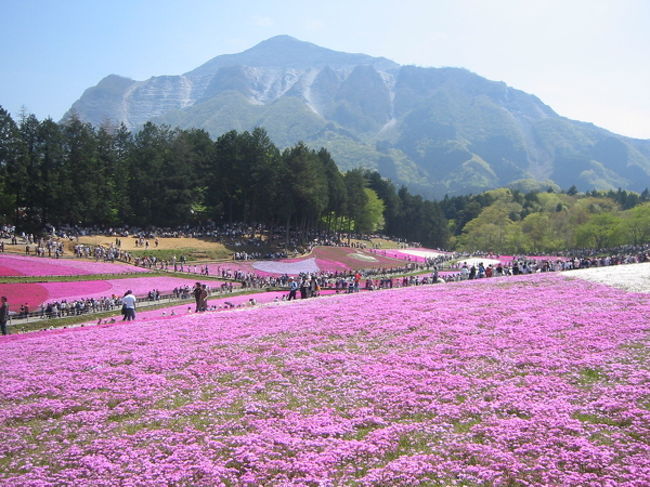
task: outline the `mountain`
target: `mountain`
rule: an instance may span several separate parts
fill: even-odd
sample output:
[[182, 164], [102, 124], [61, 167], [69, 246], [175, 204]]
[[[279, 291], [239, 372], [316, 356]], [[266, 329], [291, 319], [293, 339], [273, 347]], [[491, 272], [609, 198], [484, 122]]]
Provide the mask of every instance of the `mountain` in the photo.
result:
[[589, 124], [561, 117], [536, 97], [460, 68], [428, 68], [399, 65], [387, 59], [333, 51], [285, 35], [269, 39], [241, 53], [217, 56], [194, 70], [178, 76], [158, 76], [141, 82], [110, 74], [94, 87], [87, 89], [66, 116], [75, 111], [81, 119], [99, 125], [108, 120], [136, 129], [148, 121], [186, 128], [203, 128], [215, 137], [230, 130], [248, 130], [261, 125], [279, 147], [287, 147], [301, 140], [314, 147], [326, 147], [343, 170], [361, 166], [378, 170], [381, 174], [428, 197], [476, 192], [507, 185], [556, 184], [565, 189], [575, 184], [580, 190], [618, 188], [640, 191], [650, 185], [650, 141], [627, 138]]

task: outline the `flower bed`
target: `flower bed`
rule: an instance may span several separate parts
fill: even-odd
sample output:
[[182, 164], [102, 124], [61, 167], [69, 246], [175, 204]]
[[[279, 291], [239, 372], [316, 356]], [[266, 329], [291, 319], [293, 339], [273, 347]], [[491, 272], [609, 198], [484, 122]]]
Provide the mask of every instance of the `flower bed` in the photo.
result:
[[535, 275], [346, 295], [232, 312], [196, 315], [124, 325], [0, 338], [4, 374], [0, 386], [0, 484], [18, 487], [38, 486], [190, 485], [194, 486], [311, 485], [407, 486], [426, 485], [644, 486], [650, 484], [650, 414], [648, 344], [650, 297], [556, 275]]
[[34, 311], [40, 304], [46, 301], [49, 297], [47, 290], [41, 284], [33, 283], [16, 283], [6, 284], [0, 283], [0, 296], [7, 296], [10, 311], [15, 312], [19, 311], [21, 305], [27, 305], [30, 311]]
[[[331, 269], [342, 270], [353, 270], [383, 268], [401, 267], [403, 263], [395, 259], [373, 253], [367, 250], [353, 249], [345, 247], [316, 247], [311, 254]], [[323, 269], [328, 271], [330, 269]]]
[[264, 275], [264, 272], [256, 271], [252, 266], [253, 261], [237, 261], [235, 262], [224, 262], [209, 264], [207, 264], [210, 276], [217, 277], [222, 277], [222, 271], [224, 270], [228, 271], [233, 275], [237, 272], [251, 273], [255, 273], [260, 275]]
[[[110, 297], [114, 295], [121, 297], [129, 288], [137, 296], [142, 296], [154, 289], [158, 289], [161, 294], [169, 294], [174, 288], [182, 286], [192, 286], [196, 280], [171, 277], [141, 277], [133, 278], [85, 281], [32, 283], [22, 283], [0, 284], [0, 295], [7, 296], [11, 311], [18, 311], [21, 304], [27, 304], [32, 312], [44, 302], [65, 300], [72, 301], [76, 299]], [[203, 281], [213, 287], [220, 286], [220, 281]]]
[[353, 249], [346, 247], [316, 247], [308, 256], [299, 258], [268, 261], [242, 261], [213, 264], [208, 265], [210, 275], [220, 276], [222, 270], [226, 269], [234, 273], [238, 271], [246, 273], [252, 273], [264, 276], [294, 275], [324, 272], [332, 273], [336, 272], [345, 273], [354, 270], [377, 268], [386, 268], [398, 267], [404, 264], [394, 259], [374, 254], [364, 250]]
[[25, 256], [9, 254], [0, 254], [0, 276], [59, 276], [105, 274], [139, 273], [150, 272], [146, 269], [126, 264], [109, 263], [67, 259], [57, 259]]
[[[209, 299], [208, 306], [217, 308], [203, 312], [203, 316], [208, 316], [215, 312], [221, 312], [228, 311], [233, 306], [238, 309], [250, 307], [250, 299], [254, 299], [257, 304], [266, 304], [277, 301], [282, 301], [283, 295], [286, 299], [288, 295], [288, 291], [272, 291], [255, 293], [235, 295]], [[195, 311], [195, 304], [184, 304], [182, 305], [175, 305], [154, 310], [137, 311], [136, 321], [174, 319], [184, 315], [192, 315]], [[321, 290], [321, 296], [336, 294], [335, 290]], [[86, 325], [96, 323], [89, 321]], [[174, 322], [169, 324], [173, 326]]]
[[305, 258], [307, 259], [293, 260], [286, 259], [275, 261], [257, 261], [252, 264], [252, 267], [257, 271], [261, 271], [269, 274], [276, 275], [288, 274], [289, 275], [297, 275], [303, 273], [307, 274], [320, 272], [321, 270], [317, 264], [315, 258]]

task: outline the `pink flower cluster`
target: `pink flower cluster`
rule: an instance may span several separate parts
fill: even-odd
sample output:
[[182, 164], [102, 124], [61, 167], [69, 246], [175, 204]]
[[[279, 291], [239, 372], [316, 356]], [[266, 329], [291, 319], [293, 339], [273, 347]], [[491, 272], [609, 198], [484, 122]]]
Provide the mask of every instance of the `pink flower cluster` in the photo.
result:
[[[231, 307], [240, 308], [251, 307], [250, 299], [254, 299], [255, 304], [265, 304], [286, 299], [288, 295], [288, 291], [270, 291], [256, 293], [233, 295], [225, 294], [227, 295], [208, 300], [208, 307], [214, 306], [217, 309], [210, 309], [205, 312], [203, 316], [208, 316], [212, 313], [217, 312], [230, 311]], [[153, 310], [137, 311], [137, 322], [147, 320], [174, 319], [180, 315], [187, 315], [195, 312], [195, 304], [188, 304], [176, 305]], [[336, 294], [335, 290], [323, 290], [319, 292], [321, 296]], [[97, 321], [90, 321], [84, 325], [93, 325]]]
[[149, 272], [148, 270], [128, 264], [120, 264], [67, 259], [58, 259], [33, 257], [9, 254], [0, 254], [0, 276], [61, 276], [82, 275], [136, 273]]
[[0, 384], [0, 484], [17, 487], [38, 486], [310, 486], [613, 486], [640, 487], [650, 485], [650, 373], [648, 349], [650, 298], [556, 275], [535, 275], [335, 296], [231, 312], [205, 314], [101, 328], [86, 328], [54, 334], [45, 332], [0, 340], [1, 379]]

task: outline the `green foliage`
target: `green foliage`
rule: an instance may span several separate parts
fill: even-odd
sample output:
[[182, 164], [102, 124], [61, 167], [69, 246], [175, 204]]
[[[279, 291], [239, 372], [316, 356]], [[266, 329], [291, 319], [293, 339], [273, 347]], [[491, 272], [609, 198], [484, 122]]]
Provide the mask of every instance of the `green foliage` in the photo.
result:
[[402, 190], [398, 196], [393, 184], [377, 175], [357, 168], [342, 175], [327, 149], [313, 150], [301, 142], [280, 152], [264, 129], [256, 128], [250, 132], [227, 132], [213, 142], [205, 130], [183, 130], [147, 123], [134, 135], [123, 127], [104, 126], [97, 130], [72, 115], [61, 125], [49, 120], [40, 122], [33, 116], [26, 116], [16, 125], [7, 112], [0, 108], [0, 215], [3, 222], [13, 222], [22, 230], [38, 231], [45, 224], [172, 226], [230, 221], [290, 226], [306, 231], [318, 229], [373, 232], [385, 227], [407, 238], [430, 242], [445, 242], [447, 223], [436, 205]]
[[611, 213], [601, 213], [592, 216], [588, 221], [577, 227], [576, 232], [576, 242], [578, 246], [586, 248], [594, 248], [599, 249], [611, 247], [622, 243], [618, 229], [621, 223], [621, 218]]
[[[502, 188], [475, 196], [451, 198], [445, 198], [442, 203], [448, 217], [457, 224], [453, 227], [458, 236], [455, 240], [458, 248], [469, 250], [479, 249], [505, 253], [527, 253], [552, 252], [579, 247], [594, 248], [605, 248], [623, 244], [642, 244], [650, 241], [650, 207], [646, 204], [637, 205], [642, 199], [638, 194], [623, 191], [580, 193], [531, 192], [523, 194], [515, 190]], [[621, 206], [630, 200], [638, 206], [622, 212]], [[475, 216], [462, 226], [457, 225], [468, 212]]]
[[365, 233], [372, 233], [384, 228], [385, 221], [384, 216], [385, 206], [384, 204], [375, 191], [369, 188], [363, 188], [366, 195], [366, 201], [361, 221], [357, 222], [358, 231]]
[[635, 245], [640, 245], [650, 241], [650, 203], [645, 203], [622, 213], [622, 217], [621, 228], [625, 236], [626, 241]]
[[[166, 226], [232, 221], [290, 226], [306, 231], [313, 230], [373, 232], [383, 229], [385, 233], [432, 247], [446, 248], [450, 243], [461, 249], [476, 249], [507, 253], [551, 252], [574, 247], [607, 247], [620, 244], [644, 244], [650, 240], [650, 192], [638, 194], [620, 189], [580, 193], [575, 186], [563, 193], [547, 184], [535, 186], [526, 179], [510, 188], [501, 188], [473, 195], [448, 197], [437, 203], [397, 187], [374, 170], [352, 169], [342, 174], [327, 148], [316, 151], [301, 142], [280, 152], [264, 129], [225, 133], [214, 142], [205, 130], [183, 130], [147, 123], [134, 135], [123, 126], [94, 128], [72, 115], [61, 124], [25, 115], [16, 124], [5, 110], [0, 108], [0, 221], [14, 223], [22, 230], [36, 231], [46, 223], [54, 224]], [[492, 170], [483, 160], [468, 156], [458, 144], [447, 147], [449, 157], [458, 157], [462, 167], [479, 166], [490, 176]], [[431, 128], [445, 132], [444, 121], [429, 113]], [[395, 150], [379, 145], [377, 149], [397, 158]], [[418, 150], [428, 151], [431, 146], [424, 143]], [[414, 127], [414, 140], [423, 135]], [[484, 116], [491, 116], [491, 108], [485, 108]]]

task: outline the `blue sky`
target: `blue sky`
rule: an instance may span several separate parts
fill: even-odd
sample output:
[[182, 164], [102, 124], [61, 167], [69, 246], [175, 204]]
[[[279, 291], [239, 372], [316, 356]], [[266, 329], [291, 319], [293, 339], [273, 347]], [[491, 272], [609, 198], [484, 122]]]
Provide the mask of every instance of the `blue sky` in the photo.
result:
[[650, 1], [646, 0], [330, 0], [326, 1], [136, 0], [0, 0], [0, 57], [2, 68], [0, 79], [0, 104], [17, 117], [22, 107], [41, 118], [50, 116], [57, 121], [83, 91], [111, 73], [142, 80], [157, 75], [185, 73], [219, 54], [240, 52], [273, 35], [285, 34], [332, 49], [387, 57], [401, 64], [464, 67], [487, 78], [504, 81], [509, 85], [536, 95], [563, 116], [590, 122], [621, 134], [650, 139]]

